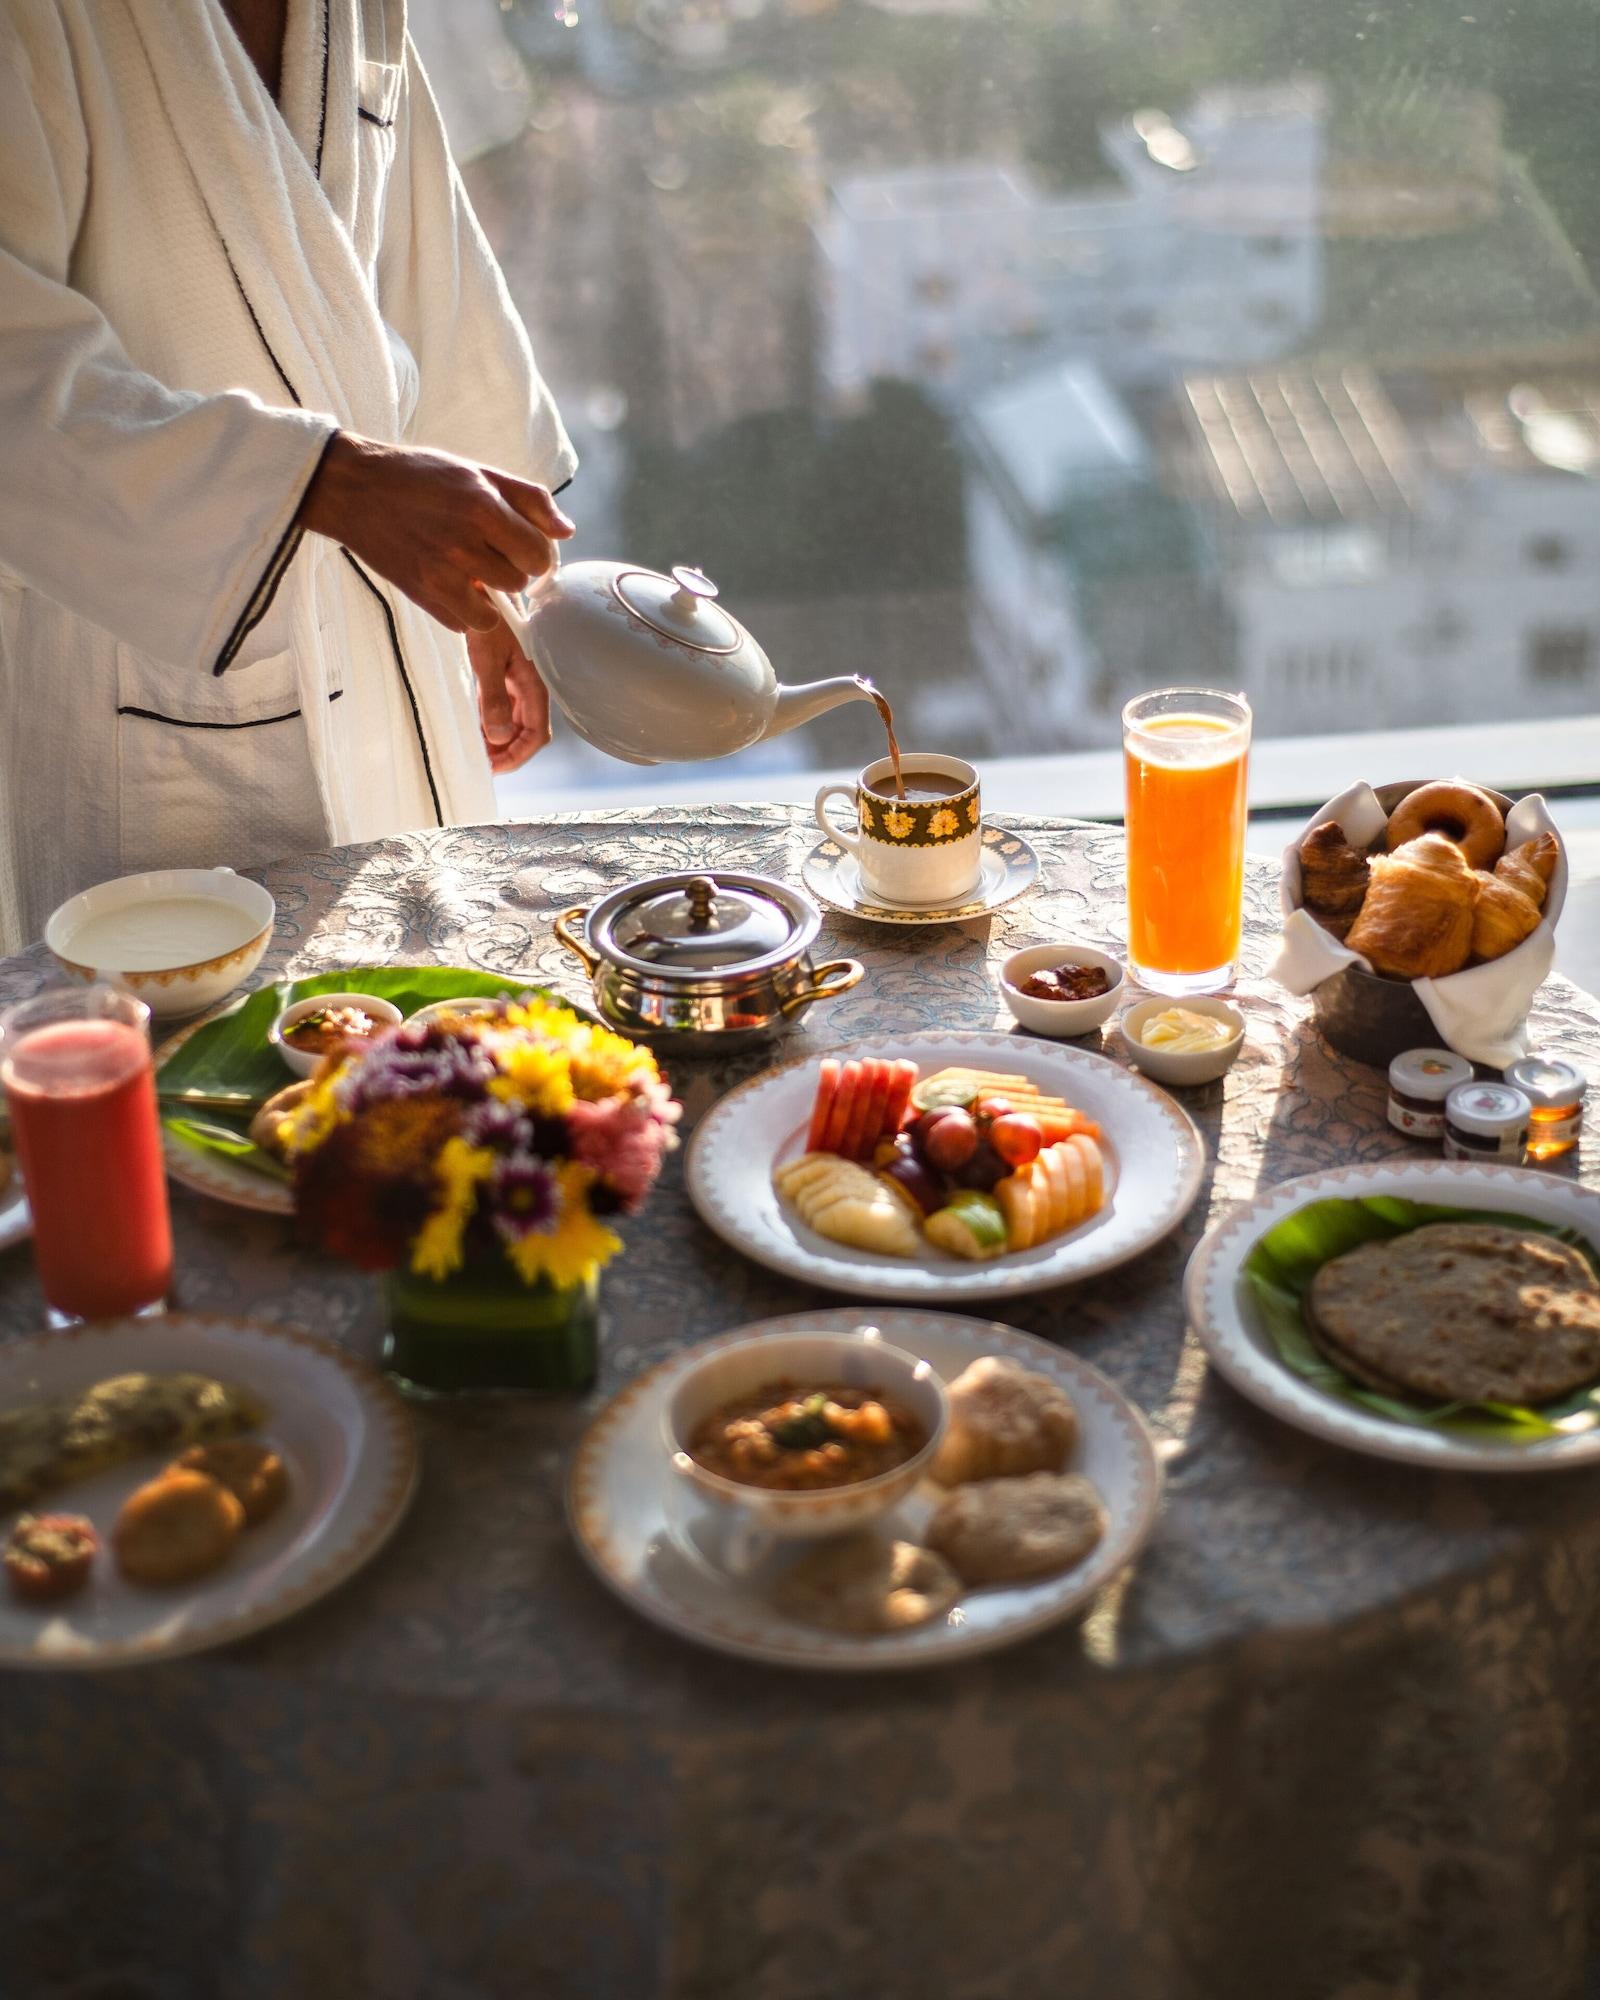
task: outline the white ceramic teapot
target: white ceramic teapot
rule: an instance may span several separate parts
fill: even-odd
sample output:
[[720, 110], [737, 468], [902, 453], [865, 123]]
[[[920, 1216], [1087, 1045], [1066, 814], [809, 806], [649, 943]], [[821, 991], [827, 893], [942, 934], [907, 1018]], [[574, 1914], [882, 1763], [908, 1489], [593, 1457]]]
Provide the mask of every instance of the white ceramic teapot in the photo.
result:
[[765, 652], [746, 629], [716, 602], [717, 587], [697, 569], [679, 566], [668, 576], [639, 566], [610, 561], [587, 560], [553, 568], [518, 601], [497, 590], [488, 592], [576, 732], [602, 751], [635, 764], [716, 759], [794, 727], [846, 701], [873, 699], [869, 683], [843, 676], [794, 687], [781, 687]]

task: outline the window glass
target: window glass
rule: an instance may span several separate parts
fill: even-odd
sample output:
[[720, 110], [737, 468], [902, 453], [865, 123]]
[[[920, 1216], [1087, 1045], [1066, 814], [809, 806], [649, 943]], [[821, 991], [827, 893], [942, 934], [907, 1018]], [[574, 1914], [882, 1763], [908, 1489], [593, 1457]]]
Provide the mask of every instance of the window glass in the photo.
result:
[[[1266, 736], [1592, 712], [1600, 647], [1600, 308], [1590, 276], [1600, 239], [1600, 43], [1591, 0], [1466, 0], [1446, 8], [1364, 0], [537, 0], [413, 0], [412, 16], [476, 204], [584, 459], [567, 503], [582, 526], [576, 553], [704, 567], [789, 681], [869, 673], [893, 699], [907, 745], [988, 756], [1105, 746], [1138, 689], [1187, 679], [1246, 690]], [[858, 763], [876, 750], [877, 722], [863, 704], [741, 753], [716, 789], [758, 793], [761, 774]], [[566, 784], [645, 782], [565, 737], [528, 770], [529, 798]]]

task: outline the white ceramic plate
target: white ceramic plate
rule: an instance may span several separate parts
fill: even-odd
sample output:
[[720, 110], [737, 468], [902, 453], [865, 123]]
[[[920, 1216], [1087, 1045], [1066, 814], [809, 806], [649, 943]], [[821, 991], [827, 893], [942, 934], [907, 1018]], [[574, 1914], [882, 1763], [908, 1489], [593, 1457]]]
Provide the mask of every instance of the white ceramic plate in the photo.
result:
[[1021, 835], [987, 823], [982, 828], [981, 879], [971, 898], [960, 906], [919, 908], [885, 903], [864, 890], [855, 858], [837, 843], [825, 840], [812, 850], [802, 865], [802, 880], [817, 900], [839, 912], [873, 922], [920, 925], [952, 923], [977, 918], [1012, 901], [1032, 885], [1038, 870], [1037, 854]]
[[1320, 1199], [1398, 1195], [1412, 1200], [1516, 1214], [1577, 1228], [1600, 1244], [1600, 1199], [1592, 1190], [1550, 1174], [1509, 1168], [1427, 1160], [1345, 1168], [1284, 1182], [1215, 1224], [1195, 1249], [1185, 1277], [1187, 1315], [1216, 1368], [1245, 1396], [1286, 1422], [1334, 1444], [1379, 1457], [1442, 1469], [1519, 1473], [1543, 1471], [1600, 1462], [1600, 1430], [1517, 1444], [1409, 1426], [1326, 1393], [1290, 1370], [1279, 1358], [1255, 1307], [1242, 1267], [1262, 1235], [1279, 1220]]
[[1123, 1264], [1158, 1242], [1178, 1224], [1196, 1196], [1204, 1167], [1204, 1145], [1190, 1117], [1164, 1092], [1102, 1056], [1018, 1036], [975, 1032], [926, 1032], [882, 1036], [832, 1053], [911, 1058], [925, 1075], [946, 1066], [964, 1066], [1025, 1075], [1045, 1092], [1061, 1097], [1101, 1125], [1108, 1194], [1100, 1214], [1047, 1244], [976, 1265], [930, 1249], [922, 1259], [897, 1259], [833, 1243], [805, 1227], [775, 1192], [772, 1169], [803, 1152], [821, 1056], [807, 1057], [736, 1088], [714, 1106], [694, 1133], [687, 1161], [687, 1189], [700, 1216], [733, 1247], [788, 1276], [858, 1296], [950, 1303], [1019, 1295], [1083, 1279]]
[[[93, 1323], [20, 1338], [0, 1345], [0, 1407], [48, 1398], [129, 1370], [196, 1370], [253, 1389], [270, 1407], [259, 1434], [280, 1452], [289, 1474], [289, 1496], [276, 1515], [244, 1533], [224, 1566], [192, 1584], [154, 1591], [123, 1580], [106, 1544], [125, 1496], [171, 1461], [171, 1451], [153, 1454], [40, 1497], [31, 1511], [87, 1514], [103, 1541], [86, 1589], [57, 1605], [30, 1609], [0, 1585], [0, 1667], [94, 1670], [204, 1650], [272, 1625], [333, 1590], [376, 1554], [403, 1516], [415, 1485], [418, 1461], [410, 1414], [397, 1394], [374, 1370], [332, 1344], [302, 1332], [222, 1317], [174, 1315]], [[0, 1517], [0, 1539], [10, 1532], [15, 1512]]]
[[[295, 1213], [292, 1185], [224, 1156], [186, 1143], [162, 1125], [162, 1146], [169, 1179], [189, 1189], [235, 1207], [287, 1217]], [[162, 1067], [193, 1034], [241, 1003], [231, 1000], [166, 1039], [155, 1049], [154, 1062], [158, 1077]], [[163, 1113], [182, 1113], [182, 1104], [171, 1103], [161, 1106]], [[207, 1108], [197, 1105], [192, 1114], [199, 1122], [208, 1118]], [[296, 1080], [285, 1068], [282, 1081], [286, 1088]]]
[[[1159, 1510], [1162, 1470], [1141, 1414], [1104, 1375], [1074, 1355], [1001, 1324], [912, 1309], [843, 1309], [792, 1314], [757, 1323], [684, 1351], [629, 1384], [602, 1410], [574, 1453], [568, 1484], [568, 1515], [580, 1549], [603, 1583], [650, 1621], [714, 1649], [773, 1664], [815, 1670], [892, 1670], [945, 1664], [1012, 1644], [1070, 1617], [1135, 1556], [1153, 1531]], [[768, 1600], [771, 1582], [802, 1550], [794, 1544], [774, 1552], [748, 1575], [736, 1577], [723, 1565], [730, 1549], [726, 1511], [704, 1501], [670, 1469], [661, 1434], [661, 1412], [683, 1374], [713, 1348], [755, 1335], [847, 1330], [867, 1319], [893, 1344], [927, 1359], [947, 1381], [984, 1353], [1008, 1356], [1060, 1383], [1077, 1405], [1082, 1436], [1069, 1468], [1087, 1474], [1103, 1496], [1110, 1521], [1104, 1538], [1083, 1562], [1063, 1574], [1026, 1584], [974, 1589], [944, 1618], [905, 1632], [859, 1637], [818, 1630], [784, 1617]], [[925, 1483], [883, 1523], [883, 1530], [916, 1540], [942, 1491]]]

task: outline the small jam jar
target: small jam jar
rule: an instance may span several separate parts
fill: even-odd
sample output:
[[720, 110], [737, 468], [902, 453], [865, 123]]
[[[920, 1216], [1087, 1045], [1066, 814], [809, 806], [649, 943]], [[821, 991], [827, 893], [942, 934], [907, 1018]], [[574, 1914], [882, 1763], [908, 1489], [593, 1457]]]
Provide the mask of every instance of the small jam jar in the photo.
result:
[[1527, 1153], [1530, 1160], [1542, 1161], [1568, 1152], [1577, 1144], [1581, 1131], [1587, 1079], [1573, 1063], [1550, 1055], [1532, 1054], [1513, 1062], [1504, 1072], [1505, 1082], [1525, 1093], [1532, 1105]]
[[1430, 1141], [1442, 1140], [1445, 1130], [1445, 1101], [1451, 1090], [1474, 1079], [1472, 1065], [1464, 1058], [1448, 1050], [1425, 1048], [1403, 1052], [1392, 1060], [1388, 1073], [1389, 1090], [1387, 1114], [1389, 1124], [1412, 1138]]
[[1448, 1158], [1519, 1166], [1525, 1158], [1532, 1108], [1529, 1097], [1520, 1089], [1505, 1084], [1476, 1082], [1459, 1085], [1450, 1092], [1445, 1105], [1444, 1157]]

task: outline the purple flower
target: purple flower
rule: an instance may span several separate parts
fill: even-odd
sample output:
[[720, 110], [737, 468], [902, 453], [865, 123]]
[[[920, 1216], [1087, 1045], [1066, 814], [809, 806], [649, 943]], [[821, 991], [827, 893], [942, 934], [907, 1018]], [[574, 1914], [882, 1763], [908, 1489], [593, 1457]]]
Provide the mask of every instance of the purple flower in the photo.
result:
[[505, 1153], [534, 1152], [532, 1121], [517, 1104], [498, 1099], [486, 1099], [469, 1110], [462, 1132], [471, 1145], [488, 1147]]
[[476, 1042], [437, 1035], [431, 1024], [421, 1031], [403, 1029], [375, 1045], [343, 1075], [335, 1086], [336, 1100], [350, 1113], [359, 1113], [376, 1104], [414, 1096], [436, 1095], [472, 1101], [484, 1099], [496, 1071], [491, 1058]]
[[530, 1153], [515, 1153], [500, 1161], [489, 1180], [487, 1192], [489, 1212], [495, 1229], [505, 1242], [514, 1243], [532, 1232], [551, 1232], [560, 1220], [561, 1200], [559, 1188], [545, 1163]]

